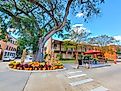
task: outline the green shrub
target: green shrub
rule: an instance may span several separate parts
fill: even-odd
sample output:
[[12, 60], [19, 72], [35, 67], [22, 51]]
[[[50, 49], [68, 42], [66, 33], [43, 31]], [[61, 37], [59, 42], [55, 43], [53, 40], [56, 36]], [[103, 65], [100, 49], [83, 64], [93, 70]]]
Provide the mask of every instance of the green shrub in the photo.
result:
[[62, 60], [63, 56], [62, 54], [57, 54], [56, 58], [59, 60]]

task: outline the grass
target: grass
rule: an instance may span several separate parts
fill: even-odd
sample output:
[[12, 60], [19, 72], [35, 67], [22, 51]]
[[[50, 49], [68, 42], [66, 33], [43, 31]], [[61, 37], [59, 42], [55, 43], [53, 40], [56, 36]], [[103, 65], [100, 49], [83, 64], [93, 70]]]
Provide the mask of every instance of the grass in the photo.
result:
[[62, 60], [60, 61], [64, 64], [69, 64], [72, 63], [70, 64], [74, 63], [75, 60]]

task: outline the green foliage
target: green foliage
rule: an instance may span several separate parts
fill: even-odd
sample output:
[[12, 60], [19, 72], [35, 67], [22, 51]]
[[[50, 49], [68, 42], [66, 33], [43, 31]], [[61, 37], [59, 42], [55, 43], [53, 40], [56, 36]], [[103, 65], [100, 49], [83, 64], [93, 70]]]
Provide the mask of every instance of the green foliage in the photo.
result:
[[[4, 22], [7, 27], [9, 27], [11, 26], [19, 30], [20, 33], [23, 33], [22, 31], [26, 29], [27, 30], [34, 29], [34, 31], [36, 31], [40, 30], [44, 28], [46, 32], [45, 34], [47, 34], [53, 27], [58, 25], [62, 23], [65, 16], [64, 15], [69, 11], [65, 11], [67, 10], [67, 7], [71, 9], [70, 10], [74, 11], [74, 14], [78, 14], [76, 13], [79, 12], [86, 14], [83, 16], [84, 20], [86, 20], [91, 17], [91, 16], [96, 15], [100, 12], [99, 7], [98, 9], [99, 4], [104, 2], [104, 0], [89, 0], [85, 1], [81, 0], [61, 0], [38, 0], [40, 1], [34, 0], [17, 0], [19, 1], [13, 0], [0, 0], [0, 20], [3, 25], [3, 21], [6, 21], [6, 23]], [[63, 29], [64, 31], [68, 31], [70, 28], [70, 22], [71, 21], [67, 20], [65, 25], [61, 30], [58, 35], [60, 36], [64, 36], [62, 34]], [[71, 2], [70, 8], [68, 5], [66, 8], [67, 3]], [[2, 22], [1, 20], [2, 18]], [[25, 33], [27, 32], [23, 32]]]
[[111, 54], [115, 53], [115, 51], [112, 46], [111, 48], [109, 45], [112, 44], [114, 45], [120, 41], [117, 41], [114, 37], [106, 35], [102, 35], [100, 36], [94, 37], [89, 39], [89, 42], [90, 44], [98, 46], [98, 50], [101, 51], [101, 52], [103, 56], [106, 52]]
[[85, 55], [84, 58], [84, 60], [92, 60], [92, 59], [91, 55]]
[[105, 46], [109, 45], [110, 44], [114, 44], [118, 42], [120, 41], [118, 41], [113, 37], [106, 35], [102, 35], [100, 36], [94, 37], [89, 39], [89, 43], [91, 44], [95, 44], [102, 47]]
[[76, 25], [73, 27], [72, 28], [68, 34], [65, 34], [65, 35], [64, 39], [68, 39], [76, 43], [79, 43], [80, 45], [80, 42], [86, 42], [91, 33], [85, 28], [84, 27], [84, 26], [79, 25], [81, 26], [78, 25], [77, 27]]
[[[38, 47], [38, 40], [39, 38], [44, 39], [48, 34], [52, 34], [49, 36], [50, 38], [53, 34], [58, 33], [56, 34], [62, 37], [63, 31], [69, 31], [70, 27], [70, 22], [67, 17], [69, 13], [70, 10], [75, 12], [73, 13], [75, 14], [78, 12], [84, 13], [84, 17], [83, 15], [84, 20], [88, 20], [91, 16], [96, 15], [99, 13], [100, 13], [100, 11], [98, 7], [101, 2], [102, 4], [104, 0], [80, 0], [82, 1], [78, 0], [0, 0], [0, 24], [2, 29], [6, 31], [7, 28], [13, 28], [17, 30], [16, 32], [13, 32], [20, 37], [18, 41], [18, 45], [22, 46], [21, 49], [25, 47], [28, 47], [34, 51], [36, 51]], [[53, 31], [57, 31], [55, 32], [51, 33]], [[48, 37], [46, 38], [48, 39]]]
[[82, 60], [84, 57], [84, 55], [83, 54], [79, 54], [78, 57], [78, 59]]
[[[85, 45], [86, 41], [87, 43], [88, 37], [89, 37], [91, 33], [90, 32], [89, 33], [87, 29], [82, 26], [77, 26], [73, 27], [70, 31], [70, 33], [66, 34], [65, 35], [64, 39], [68, 39], [69, 40], [64, 42], [65, 48], [67, 48], [67, 49], [71, 46], [72, 47], [78, 51], [78, 49], [81, 49], [79, 48], [84, 49]], [[82, 52], [84, 51], [82, 50], [81, 50]]]
[[[26, 48], [28, 48], [28, 49], [33, 51], [34, 54], [38, 49], [38, 41], [39, 37], [35, 34], [34, 33], [33, 31], [28, 31], [28, 33], [27, 34], [23, 34], [23, 36], [18, 38], [18, 40], [17, 44], [19, 45], [21, 51], [22, 50]], [[33, 35], [33, 36], [32, 37], [32, 35]]]
[[74, 63], [75, 59], [64, 59], [60, 61], [64, 64], [69, 64]]
[[1, 35], [0, 36], [0, 40], [5, 39], [5, 35], [3, 34]]
[[1, 30], [0, 31], [0, 40], [2, 40], [6, 42], [9, 40], [6, 38], [7, 33], [5, 31]]
[[117, 54], [121, 54], [121, 49], [118, 47], [117, 46], [116, 52]]
[[76, 48], [75, 44], [76, 46], [76, 43], [69, 40], [64, 40], [63, 45], [65, 50], [68, 51], [69, 48], [73, 48], [72, 49]]
[[62, 54], [57, 54], [56, 58], [59, 60], [62, 60], [63, 56]]
[[[41, 37], [47, 34], [53, 27], [54, 25], [55, 27], [55, 20], [53, 20], [53, 17], [51, 21], [51, 17], [52, 16], [48, 15], [48, 12], [42, 8], [37, 5], [36, 5], [30, 1], [30, 2], [26, 0], [21, 0], [17, 1], [15, 0], [9, 1], [11, 0], [5, 1], [0, 0], [0, 7], [1, 5], [0, 10], [1, 14], [0, 19], [2, 19], [2, 22], [1, 22], [3, 25], [3, 21], [7, 21], [4, 25], [8, 26], [6, 27], [10, 27], [12, 26], [14, 28], [18, 29], [17, 33], [20, 35], [24, 33], [28, 33], [26, 32], [30, 30], [32, 30], [38, 33], [39, 36]], [[48, 0], [45, 0], [37, 2], [39, 3], [44, 7], [48, 9], [49, 13], [50, 12], [52, 11], [49, 11], [50, 10], [54, 8], [54, 5], [56, 5], [55, 9], [53, 10], [53, 14], [56, 14], [53, 16], [56, 16], [57, 22], [62, 22], [63, 18], [63, 15], [57, 13], [62, 11], [64, 10], [64, 6], [62, 2], [63, 1], [49, 1], [48, 3]], [[68, 20], [65, 26], [61, 32], [60, 30], [57, 34], [57, 35], [61, 36], [64, 29], [65, 31], [69, 29], [69, 23], [70, 21]], [[51, 6], [53, 3], [53, 7]], [[44, 33], [43, 31], [44, 28]], [[27, 31], [25, 31], [26, 29]]]

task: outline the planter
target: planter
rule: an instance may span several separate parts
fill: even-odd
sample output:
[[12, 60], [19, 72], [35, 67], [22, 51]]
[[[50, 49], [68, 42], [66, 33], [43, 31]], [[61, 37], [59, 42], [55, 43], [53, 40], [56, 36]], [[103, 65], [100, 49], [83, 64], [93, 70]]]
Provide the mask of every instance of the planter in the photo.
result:
[[21, 70], [36, 70], [34, 71], [39, 70], [52, 70], [59, 69], [63, 69], [63, 64], [60, 62], [59, 61], [55, 62], [51, 65], [50, 63], [44, 62], [43, 63], [37, 62], [32, 62], [26, 63], [26, 64], [14, 61], [11, 61], [9, 65], [9, 67], [14, 69]]

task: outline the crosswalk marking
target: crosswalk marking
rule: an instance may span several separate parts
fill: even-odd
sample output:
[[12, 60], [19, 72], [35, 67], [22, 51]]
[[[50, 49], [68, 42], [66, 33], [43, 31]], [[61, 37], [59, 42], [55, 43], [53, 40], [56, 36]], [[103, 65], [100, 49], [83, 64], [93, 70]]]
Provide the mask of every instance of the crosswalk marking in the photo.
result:
[[67, 78], [75, 78], [85, 76], [88, 74], [81, 74], [79, 75], [70, 76]]
[[108, 91], [108, 89], [102, 86], [96, 88], [91, 90], [92, 91]]
[[68, 83], [72, 86], [74, 86], [84, 84], [90, 82], [92, 82], [94, 80], [90, 78], [88, 79], [83, 80], [70, 83]]
[[83, 72], [81, 71], [74, 71], [72, 72], [67, 72], [67, 74], [71, 74]]

